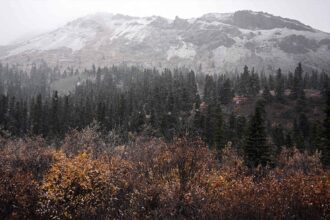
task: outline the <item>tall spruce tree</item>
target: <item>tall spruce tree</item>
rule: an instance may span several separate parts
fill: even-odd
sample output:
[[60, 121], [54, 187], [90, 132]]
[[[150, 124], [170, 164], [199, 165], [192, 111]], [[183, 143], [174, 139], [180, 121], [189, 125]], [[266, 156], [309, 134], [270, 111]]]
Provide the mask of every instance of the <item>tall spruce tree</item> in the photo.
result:
[[276, 76], [276, 83], [275, 92], [276, 100], [280, 102], [283, 102], [284, 100], [284, 78], [283, 78], [281, 69], [278, 69]]
[[326, 114], [323, 125], [324, 127], [324, 139], [322, 155], [322, 160], [323, 164], [327, 167], [330, 167], [330, 89], [328, 89], [326, 95], [327, 93], [327, 97], [325, 113]]
[[250, 89], [249, 88], [251, 84], [250, 73], [250, 72], [247, 66], [244, 66], [244, 68], [243, 72], [240, 77], [238, 91], [239, 94], [244, 96], [248, 96], [250, 93], [249, 94]]
[[216, 85], [212, 76], [208, 75], [207, 74], [205, 78], [204, 95], [204, 101], [209, 104], [212, 105], [214, 105], [216, 101]]
[[246, 163], [251, 167], [255, 167], [259, 165], [259, 164], [263, 166], [267, 165], [270, 161], [270, 148], [267, 143], [267, 139], [265, 125], [265, 116], [264, 101], [259, 100], [256, 105], [255, 112], [250, 121], [246, 142], [244, 149], [245, 154], [246, 158]]
[[229, 104], [231, 102], [234, 95], [233, 93], [230, 79], [226, 79], [220, 91], [221, 95], [220, 100], [222, 104]]
[[220, 105], [218, 105], [216, 109], [215, 118], [215, 124], [214, 139], [214, 143], [217, 149], [220, 150], [223, 148], [225, 143], [224, 138], [224, 122], [222, 114], [222, 111]]
[[59, 103], [59, 99], [58, 92], [56, 91], [53, 93], [50, 112], [50, 128], [51, 134], [56, 136], [56, 135], [60, 133], [60, 127], [59, 112], [60, 114], [59, 107], [60, 109]]
[[294, 99], [296, 99], [304, 96], [303, 79], [303, 70], [302, 65], [303, 64], [299, 63], [295, 70], [292, 84], [291, 97]]
[[267, 85], [264, 87], [264, 89], [262, 95], [262, 96], [266, 103], [271, 103], [273, 100], [273, 98], [271, 94]]

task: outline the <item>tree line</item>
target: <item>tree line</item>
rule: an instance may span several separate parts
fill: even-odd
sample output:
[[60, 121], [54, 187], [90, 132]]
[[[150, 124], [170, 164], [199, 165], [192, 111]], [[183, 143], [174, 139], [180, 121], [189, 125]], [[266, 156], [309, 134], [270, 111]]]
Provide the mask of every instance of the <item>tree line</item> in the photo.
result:
[[[98, 122], [102, 132], [116, 134], [121, 142], [126, 142], [135, 136], [144, 136], [161, 137], [170, 142], [175, 136], [187, 135], [192, 136], [200, 136], [210, 147], [220, 150], [226, 145], [231, 144], [244, 152], [251, 166], [271, 163], [272, 158], [282, 146], [295, 147], [312, 151], [322, 149], [325, 163], [329, 165], [329, 100], [329, 75], [324, 72], [305, 72], [299, 63], [294, 72], [284, 73], [279, 69], [272, 74], [259, 73], [245, 66], [242, 73], [234, 73], [207, 75], [197, 74], [184, 68], [171, 70], [144, 69], [139, 67], [114, 66], [80, 71], [71, 69], [62, 72], [57, 68], [51, 68], [46, 65], [32, 66], [29, 72], [20, 70], [14, 66], [0, 65], [0, 123], [2, 135], [18, 137], [22, 136], [41, 135], [50, 140], [61, 140], [70, 129], [82, 129], [94, 122]], [[79, 81], [71, 93], [63, 94], [52, 89], [53, 82], [64, 81], [69, 77], [87, 75], [86, 79]], [[278, 123], [277, 118], [270, 117], [267, 110], [279, 105], [287, 109], [284, 122]], [[245, 108], [240, 103], [236, 103], [234, 97], [252, 103], [248, 113], [237, 112], [234, 108]], [[321, 120], [309, 116], [314, 109], [322, 111]], [[306, 90], [319, 92], [315, 98], [306, 97]]]

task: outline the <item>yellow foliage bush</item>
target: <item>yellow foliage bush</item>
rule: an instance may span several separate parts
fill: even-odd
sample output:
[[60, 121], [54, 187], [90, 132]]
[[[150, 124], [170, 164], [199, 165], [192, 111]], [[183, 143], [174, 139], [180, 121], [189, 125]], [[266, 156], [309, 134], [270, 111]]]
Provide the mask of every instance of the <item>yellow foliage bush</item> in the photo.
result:
[[[90, 155], [84, 152], [80, 153], [76, 156], [72, 158], [66, 156], [63, 152], [60, 151], [55, 153], [55, 162], [45, 177], [41, 185], [42, 195], [39, 203], [40, 205], [39, 213], [43, 216], [49, 216], [54, 219], [65, 219], [90, 218], [111, 215], [120, 210], [114, 210], [118, 194], [120, 190], [128, 187], [128, 183], [125, 178], [131, 167], [130, 163], [117, 158], [106, 159], [105, 157], [103, 162], [101, 159], [92, 159]], [[119, 172], [122, 176], [117, 176]]]

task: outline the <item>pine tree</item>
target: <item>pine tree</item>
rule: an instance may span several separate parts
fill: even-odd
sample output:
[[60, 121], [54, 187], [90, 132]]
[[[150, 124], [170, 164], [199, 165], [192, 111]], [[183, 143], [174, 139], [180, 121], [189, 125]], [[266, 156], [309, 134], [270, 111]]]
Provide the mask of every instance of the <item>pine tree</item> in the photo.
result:
[[295, 145], [298, 149], [303, 149], [304, 147], [304, 141], [301, 131], [299, 127], [299, 124], [296, 119], [294, 119], [293, 126], [293, 137]]
[[237, 123], [237, 119], [234, 113], [235, 112], [232, 112], [228, 120], [228, 128], [226, 133], [226, 137], [229, 141], [233, 142], [237, 142], [236, 141], [238, 135], [236, 133]]
[[42, 133], [42, 123], [43, 107], [42, 98], [41, 94], [39, 94], [36, 99], [36, 101], [32, 100], [31, 109], [31, 118], [32, 132], [37, 135]]
[[273, 75], [269, 75], [269, 76], [268, 82], [269, 88], [271, 91], [275, 89], [275, 83]]
[[237, 120], [236, 132], [238, 139], [243, 139], [243, 138], [246, 133], [247, 123], [247, 119], [243, 116], [239, 116], [238, 115]]
[[289, 148], [293, 147], [293, 143], [292, 138], [290, 133], [287, 133], [285, 139], [285, 145], [288, 149]]
[[187, 90], [189, 97], [189, 103], [191, 106], [189, 107], [191, 107], [195, 100], [196, 95], [198, 92], [197, 90], [197, 86], [196, 82], [195, 73], [192, 71], [190, 71], [187, 76]]
[[4, 95], [1, 96], [0, 105], [0, 121], [1, 129], [2, 127], [5, 131], [7, 129], [8, 113], [7, 115], [8, 107], [8, 97]]
[[273, 142], [276, 146], [279, 149], [281, 149], [279, 148], [285, 145], [285, 139], [282, 125], [281, 124], [277, 126], [273, 129], [272, 134]]
[[204, 137], [206, 138], [206, 142], [210, 147], [214, 146], [215, 135], [216, 125], [216, 119], [215, 121], [216, 115], [216, 107], [213, 105], [208, 105], [204, 125]]
[[321, 150], [322, 144], [322, 127], [321, 123], [317, 121], [318, 122], [313, 123], [310, 134], [310, 149], [312, 152], [317, 149]]
[[251, 119], [248, 131], [248, 135], [246, 141], [245, 148], [244, 148], [246, 159], [247, 164], [251, 167], [255, 167], [260, 164], [263, 166], [267, 165], [270, 161], [270, 149], [267, 143], [265, 125], [265, 115], [264, 104], [262, 101], [258, 101], [255, 109], [255, 113]]
[[15, 96], [14, 96], [10, 98], [9, 102], [8, 119], [8, 130], [12, 135], [16, 135], [18, 133], [17, 128], [17, 120], [16, 115], [17, 117], [16, 110], [16, 100]]
[[272, 95], [271, 94], [267, 85], [264, 87], [264, 89], [262, 95], [262, 96], [266, 103], [271, 103], [273, 99]]
[[220, 105], [218, 105], [216, 109], [215, 118], [215, 124], [214, 139], [214, 143], [217, 149], [220, 150], [223, 148], [225, 143], [224, 138], [224, 123], [223, 119], [222, 112]]
[[61, 131], [62, 135], [66, 133], [71, 126], [71, 106], [69, 100], [69, 96], [65, 96], [64, 98], [64, 102], [62, 115], [61, 122], [62, 127]]
[[226, 79], [223, 85], [223, 86], [220, 91], [221, 95], [220, 100], [222, 104], [229, 104], [231, 102], [234, 95], [232, 89], [232, 87], [230, 79]]
[[324, 129], [324, 139], [322, 155], [322, 160], [323, 164], [327, 167], [330, 167], [330, 89], [328, 89], [327, 92], [327, 97], [326, 104], [325, 115], [326, 115], [323, 123]]
[[51, 133], [55, 136], [59, 134], [60, 133], [60, 129], [59, 112], [59, 100], [58, 93], [56, 90], [53, 94], [51, 105], [50, 114], [50, 129]]
[[42, 109], [41, 118], [39, 114], [38, 118], [39, 117], [41, 121], [41, 134], [45, 137], [49, 135], [55, 135], [50, 133], [52, 124], [50, 123], [52, 119], [51, 118], [52, 115], [50, 106], [48, 102], [48, 99], [46, 99], [42, 107]]
[[281, 69], [278, 69], [276, 77], [276, 83], [275, 92], [276, 100], [280, 102], [283, 102], [284, 100], [284, 80], [282, 74]]
[[22, 109], [21, 116], [22, 117], [21, 122], [21, 131], [22, 135], [25, 135], [28, 131], [28, 110], [27, 103], [25, 100], [22, 105]]
[[247, 66], [244, 66], [244, 68], [243, 72], [240, 77], [238, 91], [239, 94], [245, 96], [249, 95], [249, 88], [251, 84], [250, 74], [249, 70]]
[[308, 120], [306, 115], [303, 112], [301, 115], [300, 113], [299, 120], [299, 128], [305, 140], [306, 139], [309, 137], [310, 128], [310, 125], [309, 120]]
[[292, 89], [291, 92], [291, 97], [294, 99], [298, 99], [296, 98], [302, 97], [304, 96], [303, 79], [302, 77], [303, 73], [302, 65], [303, 64], [299, 63], [295, 70], [293, 81]]
[[216, 100], [216, 92], [215, 83], [213, 77], [209, 75], [206, 75], [205, 81], [204, 92], [204, 98], [203, 98], [205, 102], [211, 105], [215, 104]]
[[253, 68], [250, 76], [249, 83], [248, 94], [253, 97], [257, 95], [259, 93], [260, 89], [260, 82], [258, 74], [254, 72], [254, 70]]
[[105, 120], [106, 108], [105, 103], [101, 102], [99, 102], [97, 108], [97, 114], [96, 112], [97, 121], [101, 124], [99, 125], [104, 126]]

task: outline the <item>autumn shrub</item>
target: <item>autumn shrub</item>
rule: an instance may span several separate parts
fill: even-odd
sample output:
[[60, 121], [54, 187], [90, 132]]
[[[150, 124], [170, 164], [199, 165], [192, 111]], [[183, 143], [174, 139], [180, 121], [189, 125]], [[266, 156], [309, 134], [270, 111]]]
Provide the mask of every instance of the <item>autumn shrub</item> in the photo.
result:
[[165, 143], [158, 140], [143, 141], [142, 143], [138, 141], [135, 145], [127, 149], [125, 157], [135, 164], [135, 174], [134, 178], [136, 183], [134, 186], [135, 191], [134, 204], [131, 211], [138, 214], [135, 217], [140, 219], [145, 217], [162, 219], [173, 218], [190, 218], [193, 216], [200, 216], [201, 208], [203, 201], [203, 189], [198, 184], [211, 167], [215, 166], [216, 162], [214, 153], [210, 151], [204, 143], [199, 140], [195, 141], [189, 141], [184, 138], [176, 139], [174, 143], [170, 144]]
[[32, 173], [33, 177], [39, 180], [43, 177], [43, 175], [50, 167], [53, 161], [52, 149], [48, 148], [46, 142], [40, 136], [35, 138], [30, 138], [13, 140], [9, 140], [4, 143], [3, 147], [0, 151], [0, 163], [1, 169], [6, 171], [15, 173], [17, 172], [28, 173]]
[[298, 172], [296, 171], [302, 172], [306, 174], [315, 174], [322, 173], [323, 169], [320, 160], [321, 155], [319, 151], [317, 151], [312, 154], [310, 154], [306, 151], [300, 151], [296, 148], [289, 149], [287, 148], [283, 148], [278, 156], [276, 170], [281, 169], [284, 173], [288, 174]]
[[86, 152], [94, 158], [98, 157], [103, 154], [104, 154], [106, 150], [109, 150], [106, 145], [106, 144], [102, 138], [100, 132], [98, 132], [98, 126], [96, 125], [92, 125], [94, 126], [89, 126], [85, 128], [81, 131], [75, 130], [75, 129], [68, 132], [65, 137], [63, 143], [59, 148], [63, 150], [66, 154], [68, 156], [75, 156], [82, 152]]
[[290, 219], [328, 219], [330, 216], [330, 182], [327, 174], [317, 175], [306, 175], [300, 171], [284, 178], [271, 175], [255, 186], [255, 192], [256, 202], [259, 206], [263, 218]]
[[322, 168], [318, 151], [312, 154], [294, 149], [282, 149], [274, 162], [275, 167], [248, 168], [239, 150], [229, 146], [218, 152], [209, 149], [201, 139], [176, 138], [171, 144], [156, 138], [137, 138], [134, 143], [112, 147], [93, 127], [80, 131], [74, 130], [68, 133], [62, 144], [52, 149], [41, 137], [16, 140], [1, 139], [0, 160], [0, 219], [166, 219], [330, 219], [330, 172]]
[[127, 189], [128, 185], [127, 179], [132, 165], [130, 162], [115, 158], [92, 159], [88, 153], [83, 152], [72, 158], [67, 156], [61, 151], [55, 153], [56, 161], [44, 178], [41, 187], [41, 192], [39, 214], [45, 218], [56, 219], [89, 219], [111, 217], [118, 217], [121, 215], [120, 206], [118, 206], [118, 200], [120, 203], [120, 194]]
[[14, 140], [8, 139], [2, 142], [2, 146], [0, 152], [0, 219], [14, 218], [21, 219], [34, 219], [37, 215], [36, 211], [39, 197], [39, 182], [51, 166], [53, 159], [52, 150], [48, 149], [43, 139], [39, 137], [35, 138], [20, 139]]
[[31, 173], [19, 171], [20, 172], [12, 172], [0, 170], [0, 219], [35, 219], [37, 216], [37, 204], [39, 193], [39, 187], [37, 182], [33, 179], [33, 175]]

